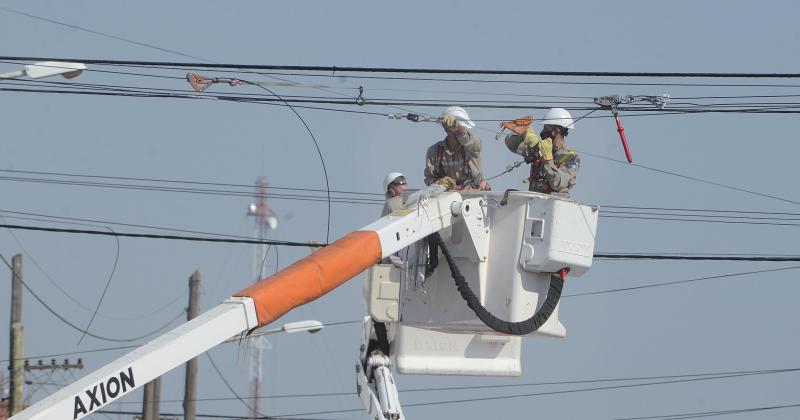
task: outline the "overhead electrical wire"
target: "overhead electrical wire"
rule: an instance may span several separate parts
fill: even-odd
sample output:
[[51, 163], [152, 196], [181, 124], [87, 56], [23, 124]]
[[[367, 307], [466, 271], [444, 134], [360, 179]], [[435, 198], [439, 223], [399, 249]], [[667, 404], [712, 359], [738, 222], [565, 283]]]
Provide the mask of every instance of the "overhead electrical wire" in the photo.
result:
[[[98, 179], [186, 185], [193, 185], [219, 187], [229, 187], [251, 189], [254, 185], [247, 184], [227, 183], [180, 179], [149, 178], [102, 175], [96, 174], [0, 169], [0, 173], [7, 173], [31, 175], [46, 175], [52, 178], [0, 177], [0, 180], [5, 180], [25, 182], [63, 183], [69, 185], [108, 187], [135, 187], [160, 188], [164, 187], [135, 184], [123, 184], [99, 183], [84, 181], [61, 180], [54, 177]], [[785, 212], [757, 210], [689, 208], [600, 204], [604, 214], [677, 215], [688, 217], [699, 216], [685, 213], [698, 213], [704, 217], [715, 218], [782, 220], [800, 220], [800, 212]], [[368, 197], [375, 197], [368, 199], [382, 205], [384, 201], [383, 194], [359, 191], [345, 190], [331, 190], [332, 193]], [[311, 188], [278, 186], [270, 185], [270, 190], [283, 190], [297, 192], [324, 192], [325, 190]], [[92, 219], [64, 218], [66, 219], [106, 224], [127, 225], [137, 227], [153, 227], [145, 225], [136, 225]], [[788, 216], [798, 216], [794, 218], [765, 217], [751, 216], [726, 216], [730, 214]], [[203, 189], [196, 192], [240, 192], [235, 190], [211, 189]], [[227, 236], [236, 236], [224, 234], [195, 231], [186, 232]], [[52, 216], [34, 213], [23, 213], [22, 214], [46, 217], [60, 218], [60, 216]], [[0, 212], [16, 213], [12, 211], [0, 210]], [[241, 194], [251, 194], [246, 191], [241, 191]], [[303, 198], [307, 196], [297, 196]]]
[[[643, 387], [698, 382], [713, 380], [747, 377], [762, 374], [760, 373], [741, 373], [737, 374], [723, 375], [709, 377], [678, 379], [674, 379], [633, 384], [614, 385], [562, 390], [557, 390], [533, 393], [491, 396], [485, 397], [475, 397], [467, 399], [455, 399], [403, 404], [403, 408], [419, 407], [435, 405], [456, 404], [524, 398], [543, 396], [568, 394], [609, 390], [618, 389], [627, 389]], [[344, 410], [331, 410], [323, 411], [286, 414], [280, 414], [283, 416], [301, 416], [330, 414], [359, 411], [363, 410], [363, 407]]]
[[686, 419], [719, 416], [731, 414], [737, 414], [758, 412], [765, 411], [800, 407], [800, 403], [788, 404], [756, 407], [736, 409], [710, 411], [663, 415], [634, 417], [623, 417], [612, 419], [615, 420], [649, 420], [653, 419], [670, 420]]
[[[334, 74], [338, 72], [391, 73], [440, 74], [501, 75], [532, 76], [569, 76], [592, 77], [657, 77], [692, 78], [800, 78], [800, 73], [759, 73], [707, 72], [649, 72], [595, 71], [552, 71], [548, 70], [456, 69], [381, 67], [329, 66], [273, 65], [234, 64], [228, 63], [148, 61], [120, 60], [77, 58], [30, 57], [0, 56], [1, 60], [26, 61], [45, 61], [78, 62], [86, 64], [97, 64], [151, 66], [165, 66], [222, 69], [255, 70], [291, 70], [325, 72]], [[174, 51], [166, 51], [174, 54], [187, 55]], [[145, 45], [152, 48], [158, 48], [151, 45]]]
[[[88, 354], [89, 353], [102, 352], [137, 348], [142, 346], [138, 344], [136, 345], [130, 345], [110, 347], [106, 348], [92, 349], [69, 352], [56, 353], [37, 355], [32, 355], [26, 356], [26, 359], [34, 359], [65, 356], [72, 355]], [[336, 326], [356, 324], [360, 324], [363, 320], [354, 320], [350, 321], [328, 322], [323, 324], [325, 328]], [[0, 360], [0, 363], [10, 362], [10, 359]]]
[[[63, 323], [79, 332], [84, 333], [89, 336], [100, 340], [114, 342], [131, 342], [140, 340], [161, 332], [168, 327], [182, 315], [186, 312], [183, 310], [167, 323], [153, 331], [136, 337], [124, 338], [115, 338], [102, 336], [86, 331], [69, 321], [57, 312], [35, 293], [25, 281], [21, 281], [24, 288], [49, 312]], [[2, 254], [0, 254], [0, 259], [10, 270], [14, 270]]]
[[252, 413], [254, 413], [260, 418], [273, 418], [270, 416], [265, 416], [249, 405], [235, 390], [230, 384], [216, 364], [210, 353], [211, 352], [204, 352], [218, 376], [233, 395], [239, 401]]
[[800, 269], [800, 265], [773, 269], [756, 270], [745, 272], [733, 273], [701, 277], [690, 279], [651, 284], [626, 287], [609, 289], [597, 291], [566, 294], [562, 295], [562, 298], [566, 298], [623, 292], [637, 290], [681, 284], [709, 280], [757, 274], [770, 273], [784, 271], [795, 270]]
[[[78, 345], [81, 344], [99, 311], [100, 308], [110, 286], [118, 265], [120, 253], [120, 244], [119, 237], [115, 236], [116, 251], [112, 269], [96, 306], [89, 321], [83, 331], [78, 341]], [[114, 230], [107, 226], [103, 227], [114, 234]]]
[[[574, 385], [595, 383], [640, 381], [662, 379], [692, 378], [703, 377], [710, 379], [716, 377], [727, 377], [731, 375], [748, 374], [760, 375], [800, 371], [800, 368], [787, 368], [783, 369], [765, 369], [759, 370], [714, 372], [659, 375], [628, 377], [581, 379], [544, 381], [524, 383], [490, 384], [467, 386], [431, 387], [401, 389], [397, 390], [402, 394], [421, 392], [461, 391], [468, 390], [483, 390], [503, 388], [512, 388], [567, 385]], [[261, 399], [308, 398], [356, 395], [356, 391], [345, 391], [343, 392], [306, 393], [274, 395], [263, 395], [254, 398]], [[224, 401], [237, 399], [230, 397], [208, 397], [192, 400], [199, 402]], [[176, 403], [183, 402], [183, 399], [174, 399], [170, 400], [161, 400], [161, 403]], [[126, 401], [119, 404], [141, 404], [143, 401]]]
[[[324, 247], [329, 244], [321, 243], [288, 241], [253, 239], [243, 239], [191, 236], [146, 234], [145, 233], [109, 232], [96, 230], [56, 228], [50, 227], [22, 225], [0, 224], [0, 228], [59, 233], [113, 236], [138, 238], [177, 240], [221, 243], [262, 244], [280, 246], [307, 247]], [[594, 258], [603, 259], [622, 259], [627, 260], [636, 259], [659, 260], [683, 260], [698, 261], [702, 260], [717, 261], [744, 261], [767, 262], [793, 262], [800, 261], [800, 256], [740, 255], [683, 255], [667, 254], [617, 253], [613, 254], [595, 253]]]
[[[324, 98], [320, 99], [279, 98], [259, 97], [224, 94], [219, 94], [159, 91], [154, 89], [142, 90], [119, 89], [47, 88], [1, 87], [0, 92], [82, 95], [170, 99], [199, 100], [217, 100], [278, 106], [299, 107], [292, 104], [317, 104], [362, 107], [369, 106], [408, 106], [440, 108], [454, 103], [447, 100], [424, 102], [417, 100], [379, 100], [365, 99], [361, 104], [354, 100], [344, 100]], [[621, 112], [640, 112], [642, 116], [719, 113], [748, 114], [800, 114], [800, 105], [780, 103], [767, 105], [755, 104], [736, 105], [738, 108], [708, 106], [683, 108], [670, 108], [662, 110], [638, 107], [619, 107]], [[462, 102], [461, 105], [469, 108], [492, 109], [547, 110], [558, 103], [539, 104], [528, 102], [511, 103], [507, 101], [483, 102]], [[588, 104], [584, 106], [571, 106], [570, 110], [585, 111], [602, 109]], [[315, 107], [306, 107], [300, 109], [314, 109], [334, 111], [349, 111], [342, 109], [335, 109]], [[348, 110], [360, 114], [370, 114], [364, 111]], [[391, 114], [381, 113], [372, 114], [387, 117]], [[608, 118], [607, 115], [587, 118]]]
[[[111, 183], [69, 180], [54, 178], [39, 178], [0, 176], [0, 180], [92, 187], [98, 187], [116, 189], [127, 189], [151, 191], [174, 192], [214, 195], [243, 196], [251, 196], [249, 192], [236, 190], [199, 188], [174, 187], [140, 184]], [[634, 212], [621, 209], [604, 212], [600, 217], [617, 218], [632, 218], [644, 216], [668, 216], [672, 218], [663, 220], [698, 221], [713, 221], [713, 219], [746, 219], [748, 224], [776, 224], [755, 222], [759, 220], [768, 220], [780, 222], [793, 221], [800, 221], [800, 218], [761, 217], [754, 216], [696, 215], [674, 213], [659, 213], [638, 211]], [[378, 194], [338, 191], [331, 192], [346, 195], [332, 198], [333, 202], [357, 204], [383, 205], [384, 199], [348, 197], [362, 195], [376, 198]], [[326, 201], [326, 198], [312, 195], [282, 194], [270, 194], [270, 198], [281, 199], [294, 199], [308, 201]], [[148, 182], [184, 183], [215, 185], [232, 185], [238, 188], [245, 185], [233, 184], [205, 183], [167, 180], [143, 179]], [[316, 192], [320, 190], [311, 189], [271, 187], [272, 189]], [[703, 217], [703, 220], [694, 220], [684, 219], [688, 217]], [[793, 226], [797, 224], [789, 223], [780, 223], [779, 225]], [[778, 199], [793, 202], [782, 197], [774, 197]], [[724, 221], [721, 223], [735, 223], [731, 221]], [[85, 175], [75, 175], [79, 177], [89, 177]], [[101, 178], [119, 178], [117, 177], [97, 177]], [[761, 214], [770, 214], [770, 212], [761, 212]], [[800, 212], [791, 214], [800, 216]]]
[[[13, 230], [8, 230], [9, 233], [25, 255], [50, 283], [66, 297], [78, 306], [91, 313], [92, 309], [85, 305], [79, 300], [74, 297], [50, 276], [22, 243]], [[97, 312], [97, 315], [104, 318], [120, 320], [123, 318]], [[4, 216], [0, 215], [0, 221], [7, 224], [5, 217], [16, 218], [12, 216]], [[47, 221], [49, 220], [39, 219], [39, 221]], [[91, 225], [89, 226], [98, 227], [95, 225]]]
[[[701, 179], [685, 175], [637, 164], [631, 164], [634, 166], [649, 170], [680, 177], [721, 187], [747, 193], [780, 200], [797, 204], [799, 203], [794, 200], [790, 200], [768, 194], [760, 193], [753, 191]], [[762, 112], [777, 113], [798, 113], [800, 110], [760, 109], [754, 109], [733, 110], [683, 110], [682, 113], [711, 112], [743, 112], [748, 113], [753, 112], [764, 113]], [[582, 151], [583, 154], [620, 163], [629, 164], [620, 160]], [[150, 94], [132, 93], [127, 93], [123, 95], [141, 96], [139, 95], [154, 96]], [[241, 98], [235, 99], [228, 97], [223, 100], [250, 101], [250, 99], [245, 100]], [[104, 92], [93, 92], [100, 94], [112, 94], [116, 95], [118, 93]], [[365, 113], [361, 111], [353, 111], [359, 113]], [[195, 95], [191, 98], [198, 99]], [[269, 104], [270, 103], [258, 102], [259, 103]], [[154, 95], [160, 97], [164, 95]], [[223, 99], [218, 96], [217, 99]], [[386, 114], [377, 114], [381, 116]], [[184, 97], [182, 94], [178, 96]], [[208, 100], [208, 97], [203, 98]], [[676, 111], [669, 111], [671, 113]]]

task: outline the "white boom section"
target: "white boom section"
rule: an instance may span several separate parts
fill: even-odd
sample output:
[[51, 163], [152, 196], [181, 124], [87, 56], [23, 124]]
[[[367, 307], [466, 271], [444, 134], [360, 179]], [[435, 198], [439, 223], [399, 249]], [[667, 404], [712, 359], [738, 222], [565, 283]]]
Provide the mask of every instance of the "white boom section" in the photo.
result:
[[221, 304], [92, 373], [31, 406], [10, 419], [15, 420], [73, 420], [81, 418], [99, 409], [163, 374], [243, 331], [255, 328], [258, 324], [252, 298], [230, 298]]
[[406, 204], [407, 208], [394, 212], [363, 228], [366, 231], [375, 231], [380, 239], [382, 258], [386, 258], [424, 238], [432, 234], [448, 227], [461, 219], [454, 219], [452, 207], [458, 207], [464, 201], [459, 193], [451, 192], [437, 194], [433, 197], [417, 196], [412, 195], [408, 200], [418, 200]]
[[[258, 304], [268, 305], [276, 302], [256, 303], [252, 297], [232, 297], [216, 307], [103, 367], [17, 414], [11, 420], [77, 420], [97, 410], [172, 369], [243, 331], [270, 323], [258, 317]], [[461, 206], [464, 201], [460, 194], [431, 187], [411, 195], [406, 205], [408, 208], [386, 216], [359, 230], [375, 232], [379, 242], [381, 258], [385, 258], [410, 245], [461, 220]], [[390, 400], [380, 401], [390, 419], [402, 419], [402, 414], [388, 367], [376, 358], [372, 366], [379, 375], [370, 375], [383, 391], [380, 395]], [[329, 255], [310, 264], [326, 264], [337, 256]], [[312, 281], [313, 290], [318, 289], [318, 276], [312, 279], [298, 278], [299, 282]], [[303, 303], [307, 296], [299, 296], [286, 311]], [[285, 278], [303, 275], [283, 273]], [[305, 301], [310, 301], [326, 292], [321, 292]], [[263, 300], [264, 296], [250, 295]], [[333, 280], [350, 280], [344, 277]]]

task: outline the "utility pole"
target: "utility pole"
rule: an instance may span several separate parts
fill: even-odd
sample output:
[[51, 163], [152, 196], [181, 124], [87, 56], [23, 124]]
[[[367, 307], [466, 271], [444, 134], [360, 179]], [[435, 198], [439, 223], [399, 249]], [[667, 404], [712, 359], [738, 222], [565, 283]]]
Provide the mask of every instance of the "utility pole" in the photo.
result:
[[22, 311], [22, 254], [17, 254], [12, 259], [12, 281], [10, 329], [11, 334], [10, 339], [10, 371], [9, 414], [12, 416], [22, 411], [24, 398], [23, 394], [24, 374], [24, 357]]
[[[255, 202], [250, 204], [247, 214], [255, 217], [255, 236], [262, 241], [267, 238], [269, 229], [276, 229], [278, 220], [275, 214], [267, 203], [267, 183], [265, 177], [258, 177], [255, 184]], [[262, 365], [263, 351], [270, 348], [267, 340], [263, 336], [248, 341], [251, 351], [249, 379], [251, 418], [255, 419], [259, 417], [259, 396], [261, 391], [262, 377]], [[255, 249], [253, 267], [253, 281], [257, 281], [264, 277], [266, 262], [267, 245], [263, 244], [257, 244]]]
[[[196, 420], [196, 390], [197, 368], [197, 358], [193, 358], [186, 363], [185, 388], [185, 392], [183, 404], [184, 412], [184, 420]], [[187, 321], [195, 318], [198, 314], [199, 294], [201, 277], [199, 271], [195, 271], [189, 278], [189, 304], [187, 312]]]
[[144, 393], [142, 413], [142, 420], [159, 420], [160, 416], [159, 406], [160, 400], [161, 377], [159, 376], [144, 386]]

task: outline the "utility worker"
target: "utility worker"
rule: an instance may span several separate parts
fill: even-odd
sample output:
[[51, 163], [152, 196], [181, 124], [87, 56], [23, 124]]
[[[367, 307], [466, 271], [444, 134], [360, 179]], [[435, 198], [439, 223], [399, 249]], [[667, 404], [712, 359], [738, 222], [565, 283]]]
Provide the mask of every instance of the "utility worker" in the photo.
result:
[[404, 203], [402, 192], [407, 189], [407, 182], [405, 176], [399, 172], [391, 172], [383, 179], [383, 190], [385, 195], [386, 201], [383, 211], [382, 216], [389, 214], [401, 209]]
[[508, 135], [505, 139], [505, 143], [509, 150], [525, 157], [527, 162], [531, 163], [530, 175], [527, 180], [530, 191], [558, 195], [568, 196], [569, 191], [576, 183], [576, 179], [580, 164], [580, 159], [576, 152], [567, 148], [565, 142], [569, 132], [574, 126], [574, 122], [570, 113], [562, 108], [550, 108], [542, 120], [544, 128], [538, 135], [533, 128], [523, 125], [516, 125], [510, 128], [515, 134]]
[[440, 120], [447, 135], [445, 139], [434, 144], [426, 152], [426, 167], [424, 171], [424, 181], [426, 185], [437, 184], [444, 186], [449, 190], [470, 190], [474, 189], [489, 190], [490, 186], [484, 179], [480, 156], [481, 145], [480, 138], [468, 129], [476, 127], [464, 109], [457, 106], [452, 106], [445, 109]]

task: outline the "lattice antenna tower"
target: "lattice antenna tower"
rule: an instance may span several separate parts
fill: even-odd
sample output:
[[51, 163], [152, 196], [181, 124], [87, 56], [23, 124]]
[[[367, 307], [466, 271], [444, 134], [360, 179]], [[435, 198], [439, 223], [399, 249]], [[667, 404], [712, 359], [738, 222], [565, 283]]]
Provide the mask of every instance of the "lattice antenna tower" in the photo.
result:
[[[255, 200], [249, 206], [247, 214], [255, 218], [255, 237], [264, 241], [269, 235], [269, 231], [277, 228], [278, 221], [277, 217], [268, 204], [267, 193], [268, 184], [265, 177], [261, 176], [255, 180]], [[259, 399], [262, 383], [262, 369], [263, 351], [272, 348], [266, 337], [262, 336], [248, 341], [250, 347], [249, 380], [249, 405], [251, 409], [250, 418], [255, 419], [260, 417]], [[266, 244], [255, 244], [253, 263], [253, 281], [258, 281], [266, 275], [266, 256], [268, 248]]]

